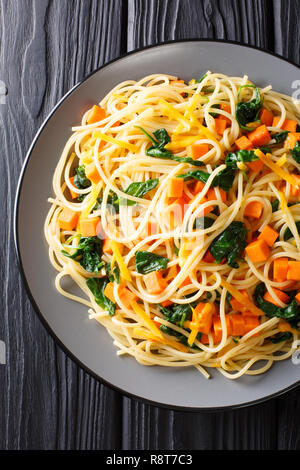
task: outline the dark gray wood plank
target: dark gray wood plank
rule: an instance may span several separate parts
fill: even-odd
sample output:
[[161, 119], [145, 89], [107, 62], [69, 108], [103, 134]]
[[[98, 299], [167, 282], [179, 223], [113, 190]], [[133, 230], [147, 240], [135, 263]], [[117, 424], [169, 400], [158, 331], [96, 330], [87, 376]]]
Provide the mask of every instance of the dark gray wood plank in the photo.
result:
[[122, 423], [121, 397], [86, 374], [58, 348], [37, 317], [29, 301], [19, 274], [13, 245], [12, 214], [16, 184], [25, 154], [36, 131], [52, 108], [68, 89], [97, 67], [122, 53], [122, 1], [94, 0], [24, 0], [20, 1], [2, 0], [1, 5], [1, 36], [0, 79], [7, 85], [8, 92], [6, 104], [0, 104], [0, 137], [3, 157], [0, 161], [1, 184], [0, 189], [2, 223], [0, 227], [1, 249], [0, 267], [1, 303], [0, 340], [5, 340], [7, 348], [7, 366], [0, 365], [0, 448], [53, 449], [107, 449], [120, 447]]
[[[279, 444], [282, 448], [299, 448], [299, 436], [296, 430], [299, 425], [299, 403], [292, 398], [299, 395], [299, 391], [288, 394], [281, 398], [254, 407], [223, 413], [183, 413], [166, 411], [125, 399], [124, 410], [127, 424], [124, 444], [124, 448], [173, 449], [276, 449]], [[168, 0], [164, 1], [150, 0], [128, 0], [128, 35], [127, 42], [129, 50], [168, 40], [190, 38], [212, 38], [234, 40], [260, 47], [273, 50], [275, 38], [274, 33], [274, 15], [287, 4], [285, 18], [282, 22], [282, 38], [277, 38], [277, 44], [281, 43], [285, 29], [283, 21], [297, 25], [297, 20], [291, 20], [291, 14], [296, 18], [300, 16], [292, 2], [272, 2], [268, 0], [205, 0], [201, 1], [189, 0]], [[298, 411], [294, 415], [294, 426], [289, 430], [287, 417], [291, 409], [291, 401]], [[279, 415], [282, 425], [279, 429], [275, 423]]]
[[300, 1], [298, 0], [287, 1], [283, 0], [274, 0], [274, 48], [275, 52], [300, 65], [300, 42], [299, 23]]

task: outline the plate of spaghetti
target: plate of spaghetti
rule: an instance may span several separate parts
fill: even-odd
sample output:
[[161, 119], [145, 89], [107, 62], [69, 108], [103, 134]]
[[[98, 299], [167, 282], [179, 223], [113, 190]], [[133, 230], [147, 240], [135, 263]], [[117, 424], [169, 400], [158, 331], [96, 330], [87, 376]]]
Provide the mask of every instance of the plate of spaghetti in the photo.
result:
[[16, 206], [16, 240], [20, 263], [30, 295], [45, 322], [62, 346], [88, 371], [125, 393], [166, 406], [200, 409], [242, 405], [265, 399], [296, 385], [299, 380], [300, 310], [300, 101], [292, 95], [299, 72], [296, 66], [268, 53], [236, 44], [207, 41], [188, 41], [157, 46], [130, 54], [99, 69], [63, 98], [39, 131], [29, 151], [20, 180]]

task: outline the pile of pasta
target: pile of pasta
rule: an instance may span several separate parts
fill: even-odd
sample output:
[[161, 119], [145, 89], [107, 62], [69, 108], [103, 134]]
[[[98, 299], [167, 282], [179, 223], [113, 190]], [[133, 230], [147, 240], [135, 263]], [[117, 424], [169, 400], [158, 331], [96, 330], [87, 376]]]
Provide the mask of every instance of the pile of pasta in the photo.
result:
[[[208, 368], [214, 368], [228, 378], [235, 379], [245, 374], [254, 375], [267, 371], [273, 363], [287, 359], [297, 350], [300, 318], [300, 103], [290, 97], [273, 91], [271, 86], [259, 88], [245, 77], [230, 77], [220, 73], [209, 73], [186, 82], [173, 76], [156, 74], [141, 79], [122, 82], [83, 115], [81, 125], [74, 128], [58, 162], [53, 179], [55, 197], [49, 198], [51, 206], [45, 222], [45, 234], [49, 247], [50, 261], [58, 272], [55, 282], [57, 290], [63, 295], [88, 307], [90, 317], [105, 327], [113, 339], [118, 355], [130, 355], [143, 365], [194, 367], [208, 379]], [[72, 278], [82, 291], [81, 297], [64, 290], [62, 281], [65, 276]]]

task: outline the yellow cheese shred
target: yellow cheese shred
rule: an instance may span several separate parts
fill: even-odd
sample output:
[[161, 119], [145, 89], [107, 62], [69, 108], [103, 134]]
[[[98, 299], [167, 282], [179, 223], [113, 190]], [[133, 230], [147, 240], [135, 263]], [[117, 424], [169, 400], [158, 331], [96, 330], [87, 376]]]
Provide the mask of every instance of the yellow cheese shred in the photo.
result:
[[157, 342], [163, 344], [165, 344], [178, 350], [182, 352], [184, 352], [188, 353], [189, 349], [185, 346], [174, 340], [172, 340], [168, 338], [161, 338], [155, 335], [154, 335], [146, 330], [145, 329], [137, 327], [133, 329], [133, 334], [144, 339], [147, 339], [153, 342]]
[[122, 148], [128, 149], [130, 151], [134, 153], [137, 152], [137, 147], [134, 145], [127, 142], [122, 141], [106, 135], [98, 131], [94, 131], [93, 136], [94, 138], [98, 138], [105, 141], [119, 146]]
[[136, 301], [131, 301], [131, 305], [136, 314], [142, 319], [145, 324], [155, 336], [157, 336], [163, 339], [163, 335], [155, 324], [153, 320], [148, 316], [144, 310]]
[[230, 284], [223, 279], [222, 278], [220, 283], [237, 301], [243, 305], [256, 316], [263, 316], [264, 312], [253, 304], [253, 303], [242, 294], [241, 295], [240, 291]]
[[189, 120], [184, 117], [182, 113], [181, 113], [173, 106], [163, 99], [160, 99], [159, 102], [160, 107], [163, 114], [164, 114], [170, 119], [177, 121], [189, 130], [190, 130], [190, 124]]
[[120, 270], [120, 274], [123, 280], [125, 280], [129, 282], [132, 280], [130, 272], [125, 264], [119, 248], [119, 244], [115, 241], [111, 240], [110, 244], [113, 252], [113, 259], [111, 263], [111, 267], [113, 267], [115, 261], [116, 261], [118, 265]]
[[299, 183], [297, 181], [294, 177], [285, 171], [275, 163], [274, 163], [270, 157], [270, 154], [264, 154], [261, 150], [257, 149], [254, 154], [259, 157], [259, 159], [275, 173], [293, 186], [298, 186]]

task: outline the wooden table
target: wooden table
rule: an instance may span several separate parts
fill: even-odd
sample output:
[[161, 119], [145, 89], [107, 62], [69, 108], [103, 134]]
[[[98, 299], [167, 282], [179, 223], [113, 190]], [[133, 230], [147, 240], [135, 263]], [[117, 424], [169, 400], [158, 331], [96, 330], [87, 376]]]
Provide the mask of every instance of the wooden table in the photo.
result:
[[29, 301], [20, 277], [14, 249], [12, 215], [16, 184], [26, 152], [35, 133], [53, 106], [72, 86], [102, 64], [133, 49], [167, 40], [186, 38], [214, 38], [234, 40], [269, 49], [299, 64], [300, 60], [300, 0], [51, 0], [2, 0], [0, 4], [1, 26], [0, 50], [1, 54], [0, 85], [7, 87], [6, 104], [0, 104], [1, 121], [0, 134], [2, 154], [0, 161], [0, 209], [1, 213], [0, 294], [1, 310], [0, 339], [5, 341], [7, 349], [7, 366], [0, 365], [0, 449], [243, 449], [300, 449], [300, 399], [299, 388], [263, 404], [239, 410], [219, 413], [183, 413], [161, 409], [124, 397], [90, 377], [62, 352], [40, 322]]

